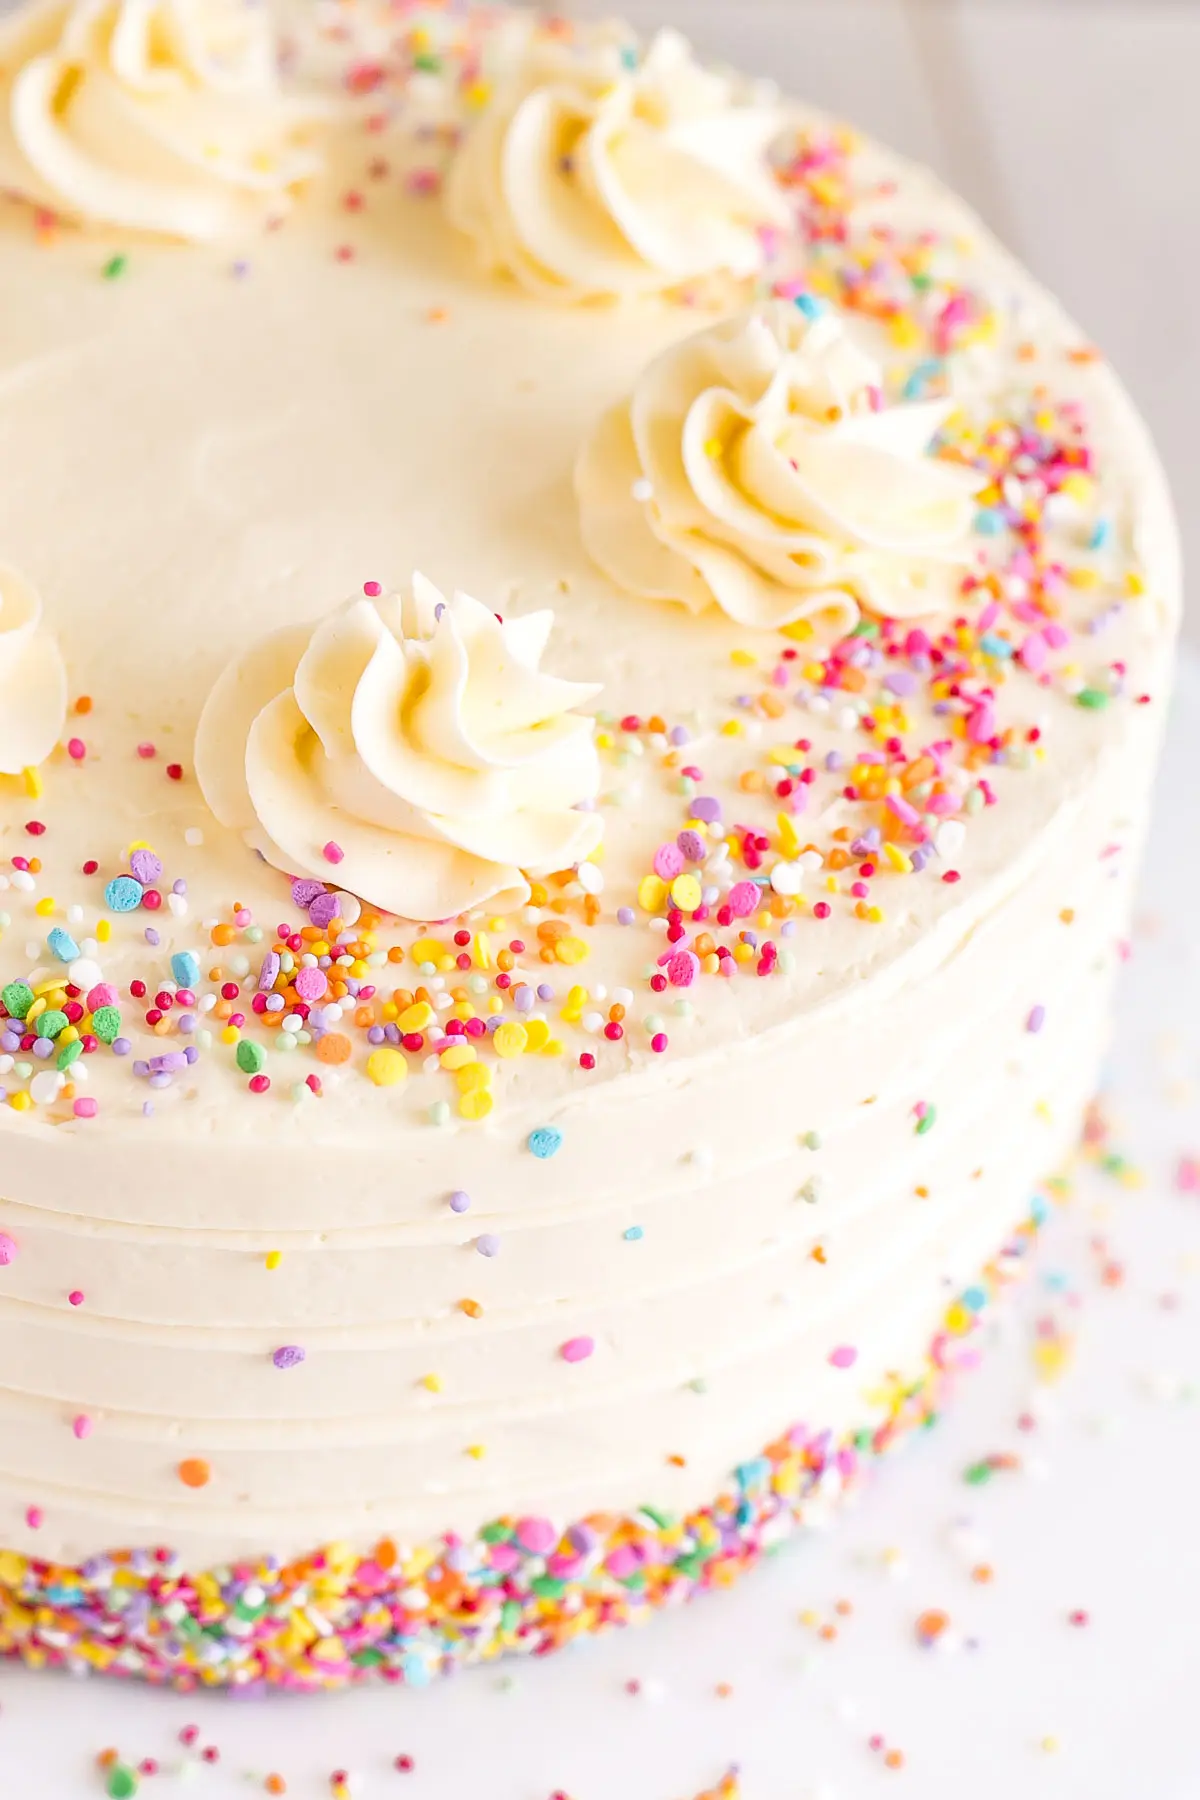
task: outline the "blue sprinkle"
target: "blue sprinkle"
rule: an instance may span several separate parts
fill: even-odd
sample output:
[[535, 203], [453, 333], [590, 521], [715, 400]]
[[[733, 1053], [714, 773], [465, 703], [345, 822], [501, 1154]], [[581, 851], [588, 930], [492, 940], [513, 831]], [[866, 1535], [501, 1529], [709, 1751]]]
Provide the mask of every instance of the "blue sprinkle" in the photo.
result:
[[535, 1157], [542, 1160], [548, 1159], [557, 1153], [563, 1143], [563, 1133], [555, 1126], [544, 1126], [536, 1129], [530, 1133], [528, 1140], [528, 1148]]
[[964, 1291], [961, 1297], [963, 1305], [972, 1313], [977, 1313], [983, 1310], [987, 1304], [988, 1297], [985, 1289], [973, 1286]]
[[1106, 547], [1112, 538], [1112, 526], [1110, 520], [1102, 519], [1096, 523], [1089, 540], [1089, 548], [1093, 550], [1100, 550]]
[[990, 633], [985, 633], [980, 639], [980, 646], [986, 654], [1002, 660], [1011, 658], [1014, 652], [1014, 648], [1011, 642], [997, 635]]
[[1004, 529], [1004, 520], [1002, 515], [997, 509], [983, 508], [977, 511], [975, 518], [975, 528], [978, 533], [985, 536], [996, 536]]
[[174, 978], [181, 988], [190, 990], [195, 989], [200, 979], [201, 969], [197, 958], [191, 951], [180, 951], [171, 956], [171, 967]]
[[65, 929], [55, 926], [47, 935], [47, 944], [49, 949], [61, 962], [68, 964], [78, 959], [81, 953], [75, 940]]
[[929, 383], [939, 378], [944, 373], [945, 365], [941, 359], [931, 358], [921, 362], [913, 369], [906, 382], [902, 391], [904, 400], [912, 400], [920, 398]]
[[131, 912], [141, 905], [144, 889], [141, 883], [130, 875], [119, 875], [108, 883], [105, 890], [105, 902], [110, 909], [119, 913]]
[[644, 1228], [638, 1225], [634, 1225], [626, 1229], [623, 1234], [624, 1240], [632, 1242], [640, 1241], [644, 1235]]
[[795, 307], [810, 321], [820, 318], [826, 310], [825, 304], [818, 297], [808, 294], [801, 294], [795, 297]]

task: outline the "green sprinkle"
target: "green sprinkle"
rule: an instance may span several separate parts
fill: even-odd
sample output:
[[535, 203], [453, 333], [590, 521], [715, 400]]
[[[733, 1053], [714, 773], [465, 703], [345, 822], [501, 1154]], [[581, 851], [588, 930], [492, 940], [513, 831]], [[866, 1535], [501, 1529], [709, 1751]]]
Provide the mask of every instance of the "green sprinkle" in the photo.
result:
[[936, 1122], [937, 1114], [936, 1107], [929, 1103], [916, 1124], [915, 1131], [917, 1136], [923, 1136], [933, 1129]]
[[821, 1146], [821, 1138], [819, 1133], [814, 1130], [809, 1130], [803, 1136], [801, 1141], [805, 1147], [811, 1151], [817, 1151]]
[[1091, 710], [1102, 710], [1109, 704], [1110, 695], [1102, 690], [1088, 687], [1081, 690], [1076, 697], [1076, 702], [1080, 707]]
[[13, 981], [6, 985], [0, 993], [0, 999], [9, 1015], [15, 1019], [24, 1020], [35, 999], [33, 991], [27, 984], [21, 981]]
[[54, 1040], [67, 1026], [69, 1021], [65, 1013], [56, 1009], [47, 1009], [31, 1024], [39, 1038]]
[[530, 1583], [531, 1591], [540, 1599], [554, 1600], [561, 1597], [567, 1588], [564, 1580], [546, 1575], [542, 1575], [533, 1578]]
[[430, 1121], [433, 1125], [441, 1127], [449, 1124], [451, 1116], [449, 1102], [440, 1100], [430, 1105], [429, 1112]]
[[108, 1772], [106, 1791], [111, 1800], [128, 1800], [138, 1792], [139, 1783], [137, 1775], [133, 1768], [121, 1763], [114, 1763]]
[[239, 1041], [236, 1051], [237, 1066], [245, 1073], [255, 1075], [261, 1072], [266, 1063], [266, 1054], [260, 1045], [251, 1039], [244, 1038]]
[[110, 1045], [120, 1033], [121, 1019], [119, 1010], [112, 1006], [101, 1006], [92, 1016], [92, 1029], [96, 1037]]
[[101, 271], [103, 279], [114, 280], [119, 278], [125, 273], [128, 266], [128, 256], [124, 253], [117, 253], [106, 262]]
[[983, 1485], [991, 1479], [993, 1471], [990, 1465], [986, 1462], [978, 1462], [968, 1466], [964, 1473], [964, 1480], [968, 1485], [977, 1486]]
[[56, 1067], [61, 1071], [68, 1069], [83, 1053], [82, 1042], [77, 1039], [63, 1047], [56, 1060]]

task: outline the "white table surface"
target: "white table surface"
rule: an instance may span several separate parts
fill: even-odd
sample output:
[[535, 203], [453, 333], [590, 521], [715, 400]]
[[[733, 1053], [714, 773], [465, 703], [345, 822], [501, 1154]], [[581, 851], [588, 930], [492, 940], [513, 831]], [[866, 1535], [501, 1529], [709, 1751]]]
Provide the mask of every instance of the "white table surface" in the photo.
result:
[[[347, 1768], [354, 1800], [579, 1800], [688, 1800], [739, 1762], [744, 1800], [866, 1800], [893, 1792], [920, 1800], [1195, 1800], [1200, 1793], [1200, 1730], [1195, 1695], [1200, 1656], [1200, 1557], [1196, 1528], [1200, 1442], [1200, 1194], [1177, 1185], [1179, 1159], [1200, 1154], [1200, 966], [1192, 920], [1200, 870], [1194, 771], [1200, 763], [1200, 662], [1184, 671], [1110, 1077], [1114, 1141], [1143, 1176], [1140, 1187], [1090, 1170], [1061, 1214], [989, 1357], [937, 1429], [886, 1464], [831, 1531], [797, 1541], [740, 1587], [635, 1630], [532, 1664], [475, 1672], [422, 1692], [388, 1690], [239, 1702], [225, 1695], [185, 1696], [0, 1668], [0, 1797], [4, 1800], [86, 1800], [105, 1791], [94, 1754], [112, 1744], [130, 1761], [153, 1755], [163, 1771], [142, 1783], [142, 1799], [248, 1800], [272, 1769], [286, 1777], [289, 1800], [329, 1800], [331, 1771]], [[1040, 1320], [1076, 1343], [1066, 1374], [1051, 1386], [1038, 1379], [1032, 1355]], [[913, 1623], [931, 1607], [948, 1613], [955, 1644], [933, 1651], [918, 1648]], [[1021, 1469], [967, 1486], [964, 1468], [993, 1453], [1016, 1453]], [[215, 1766], [182, 1754], [176, 1734], [190, 1722], [221, 1752]], [[904, 1769], [888, 1771], [871, 1735], [904, 1752]], [[979, 1562], [995, 1570], [986, 1586], [970, 1578]], [[398, 1753], [414, 1757], [410, 1774], [392, 1768]]]
[[[744, 1800], [866, 1800], [892, 1792], [925, 1800], [1195, 1800], [1200, 1793], [1200, 1729], [1194, 1696], [1200, 1660], [1200, 1553], [1196, 1548], [1196, 1492], [1200, 1469], [1200, 1194], [1178, 1184], [1179, 1159], [1200, 1155], [1200, 964], [1192, 918], [1200, 861], [1194, 775], [1200, 761], [1200, 661], [1181, 680], [1133, 957], [1124, 980], [1107, 1111], [1141, 1185], [1088, 1169], [1056, 1223], [988, 1358], [936, 1430], [886, 1465], [826, 1535], [803, 1537], [730, 1593], [543, 1662], [480, 1670], [421, 1693], [388, 1690], [258, 1701], [192, 1697], [0, 1668], [0, 1795], [3, 1800], [86, 1800], [105, 1791], [94, 1753], [112, 1743], [126, 1760], [159, 1759], [160, 1773], [142, 1782], [142, 1800], [247, 1800], [278, 1770], [293, 1800], [327, 1800], [331, 1770], [347, 1768], [355, 1800], [634, 1800], [688, 1800], [738, 1761]], [[1046, 1321], [1075, 1344], [1064, 1376], [1048, 1385], [1034, 1370], [1034, 1344]], [[955, 1643], [927, 1652], [913, 1628], [925, 1608], [946, 1611]], [[1016, 1453], [1021, 1468], [966, 1486], [963, 1469], [992, 1453]], [[215, 1765], [183, 1753], [177, 1733], [191, 1722], [220, 1753]], [[877, 1733], [906, 1760], [893, 1772], [868, 1742]], [[981, 1561], [994, 1568], [988, 1585], [971, 1578]], [[399, 1752], [415, 1759], [409, 1774], [392, 1767]]]

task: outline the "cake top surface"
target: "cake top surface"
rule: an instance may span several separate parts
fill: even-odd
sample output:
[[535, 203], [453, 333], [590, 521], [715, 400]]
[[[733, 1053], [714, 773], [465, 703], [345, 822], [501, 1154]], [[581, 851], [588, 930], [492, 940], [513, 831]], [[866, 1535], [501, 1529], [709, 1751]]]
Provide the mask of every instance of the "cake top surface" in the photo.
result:
[[[350, 1167], [485, 1170], [500, 1144], [548, 1159], [596, 1090], [663, 1092], [760, 1033], [792, 1033], [954, 947], [1022, 877], [1023, 862], [1121, 745], [1179, 604], [1170, 504], [1144, 432], [1112, 375], [1077, 331], [936, 181], [808, 110], [698, 71], [671, 38], [646, 49], [554, 24], [514, 49], [509, 14], [342, 6], [284, 40], [289, 85], [239, 39], [232, 59], [195, 40], [196, 6], [164, 6], [163, 46], [138, 62], [113, 7], [43, 7], [0, 39], [0, 261], [0, 558], [1, 625], [21, 654], [0, 665], [0, 752], [3, 792], [1, 1124], [31, 1185], [47, 1142], [129, 1208], [128, 1148], [183, 1185], [197, 1148], [318, 1195], [328, 1175], [306, 1153], [334, 1145]], [[53, 55], [135, 92], [154, 146], [133, 146], [101, 83], [62, 159], [75, 92], [45, 87]], [[187, 63], [186, 105], [145, 85], [173, 56]], [[66, 664], [59, 748], [42, 743], [63, 680], [48, 641]], [[195, 1192], [198, 1217], [235, 1202]], [[334, 781], [313, 743], [341, 750]]]

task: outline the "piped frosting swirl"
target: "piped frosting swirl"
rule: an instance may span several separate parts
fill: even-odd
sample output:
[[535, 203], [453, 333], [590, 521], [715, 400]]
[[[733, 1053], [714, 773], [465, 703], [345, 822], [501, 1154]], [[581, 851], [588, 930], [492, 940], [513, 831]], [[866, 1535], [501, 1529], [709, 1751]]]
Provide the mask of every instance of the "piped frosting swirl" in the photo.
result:
[[492, 96], [468, 130], [451, 172], [447, 193], [449, 217], [474, 240], [486, 262], [541, 298], [570, 302], [616, 299], [666, 290], [708, 275], [752, 276], [764, 261], [763, 227], [787, 227], [789, 208], [767, 161], [767, 148], [779, 129], [779, 115], [769, 106], [738, 101], [729, 80], [698, 67], [685, 40], [673, 32], [660, 33], [641, 58], [627, 37], [609, 28], [564, 43], [525, 33], [497, 77]]
[[275, 43], [265, 7], [228, 0], [36, 0], [0, 26], [0, 185], [70, 220], [201, 241], [235, 235], [286, 209], [293, 189], [322, 166], [311, 140], [321, 112], [310, 102], [283, 94], [276, 71]]
[[255, 645], [220, 676], [203, 710], [195, 746], [196, 774], [212, 812], [274, 866], [293, 875], [330, 880], [384, 910], [416, 921], [449, 918], [488, 901], [500, 907], [524, 903], [530, 892], [527, 878], [565, 870], [588, 858], [599, 844], [603, 824], [592, 807], [600, 781], [593, 720], [573, 709], [593, 699], [600, 689], [551, 677], [538, 668], [554, 618], [548, 611], [506, 621], [463, 593], [446, 601], [432, 584], [417, 575], [409, 595], [354, 598], [316, 624], [284, 628]]
[[585, 447], [575, 471], [583, 533], [591, 556], [620, 586], [647, 597], [678, 601], [698, 612], [714, 602], [741, 625], [774, 629], [813, 619], [840, 633], [854, 627], [861, 606], [880, 616], [909, 619], [952, 608], [967, 564], [978, 472], [930, 453], [955, 403], [949, 398], [887, 406], [881, 369], [852, 341], [839, 317], [830, 311], [811, 321], [791, 304], [771, 301], [674, 345], [648, 367], [631, 396], [605, 415]]
[[0, 774], [12, 775], [40, 765], [50, 755], [61, 735], [66, 712], [67, 698], [65, 667], [56, 641], [43, 625], [41, 597], [31, 583], [16, 571], [0, 565]]

